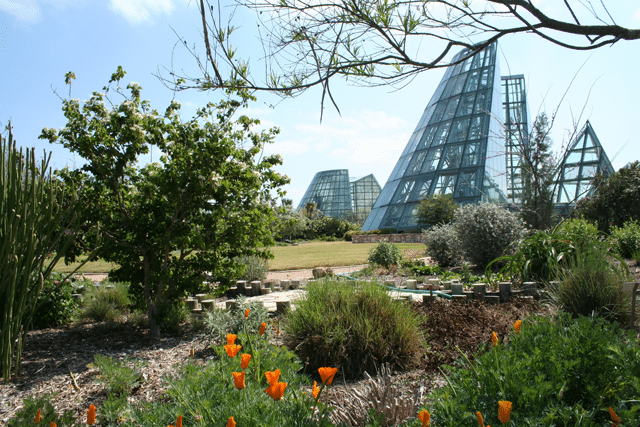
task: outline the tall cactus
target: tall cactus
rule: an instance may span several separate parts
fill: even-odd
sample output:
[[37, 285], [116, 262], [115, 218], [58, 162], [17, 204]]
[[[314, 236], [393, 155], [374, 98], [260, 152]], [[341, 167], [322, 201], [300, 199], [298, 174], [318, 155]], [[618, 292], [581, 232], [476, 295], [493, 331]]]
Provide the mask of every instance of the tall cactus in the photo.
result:
[[0, 371], [5, 382], [10, 379], [12, 367], [19, 373], [21, 351], [43, 282], [62, 255], [62, 250], [71, 240], [74, 233], [69, 231], [74, 220], [73, 203], [65, 202], [64, 188], [52, 177], [49, 165], [51, 154], [38, 161], [32, 148], [18, 151], [9, 124], [8, 129], [8, 141], [0, 135], [0, 322]]

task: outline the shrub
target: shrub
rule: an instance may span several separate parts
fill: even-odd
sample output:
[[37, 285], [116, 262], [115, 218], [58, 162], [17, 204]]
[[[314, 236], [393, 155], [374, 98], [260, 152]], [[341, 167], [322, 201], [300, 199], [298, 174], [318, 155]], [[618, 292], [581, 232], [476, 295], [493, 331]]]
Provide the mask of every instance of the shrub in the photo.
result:
[[70, 410], [66, 410], [59, 416], [52, 403], [50, 394], [42, 396], [27, 396], [23, 402], [23, 407], [17, 411], [14, 417], [7, 422], [7, 427], [16, 427], [33, 426], [37, 411], [40, 410], [41, 419], [39, 425], [44, 426], [48, 426], [53, 422], [60, 427], [65, 426], [71, 426], [75, 425], [74, 413]]
[[35, 311], [32, 320], [32, 324], [34, 328], [39, 329], [58, 326], [70, 323], [74, 318], [78, 312], [79, 306], [78, 302], [73, 298], [74, 290], [73, 283], [69, 280], [63, 280], [66, 276], [56, 272], [53, 272], [48, 279], [44, 280], [43, 288], [37, 299]]
[[245, 269], [241, 276], [241, 280], [253, 281], [262, 280], [266, 279], [268, 269], [268, 265], [267, 261], [256, 256], [248, 255], [244, 255], [236, 258], [237, 262], [245, 266]]
[[346, 241], [350, 241], [354, 240], [351, 238], [355, 235], [357, 235], [361, 234], [361, 231], [355, 230], [350, 230], [346, 232], [345, 232], [343, 236], [343, 239]]
[[591, 222], [583, 218], [577, 219], [568, 219], [559, 224], [555, 232], [559, 238], [563, 238], [575, 244], [575, 246], [580, 246], [591, 245], [599, 241], [600, 233], [599, 233], [597, 224]]
[[622, 272], [613, 269], [611, 258], [601, 252], [589, 250], [577, 250], [576, 258], [561, 270], [558, 283], [549, 288], [551, 298], [559, 308], [575, 317], [597, 315], [613, 321], [624, 321], [627, 315], [626, 309], [630, 306], [626, 295], [622, 291], [622, 286], [626, 280]]
[[309, 364], [308, 368], [313, 371], [322, 366], [338, 366], [346, 378], [359, 378], [366, 372], [375, 373], [378, 367], [386, 363], [397, 369], [411, 368], [422, 348], [422, 339], [419, 327], [421, 318], [413, 312], [411, 306], [393, 301], [382, 287], [373, 283], [366, 283], [357, 287], [340, 282], [320, 282], [308, 285], [306, 298], [297, 301], [296, 310], [287, 314], [284, 327], [284, 342], [297, 353], [300, 358]]
[[386, 268], [396, 267], [401, 264], [402, 255], [399, 249], [395, 244], [384, 241], [380, 241], [376, 246], [370, 249], [369, 254], [368, 262], [370, 265], [379, 266]]
[[459, 244], [464, 257], [481, 268], [485, 268], [492, 260], [501, 256], [516, 242], [525, 236], [526, 232], [523, 221], [515, 214], [495, 204], [486, 203], [464, 205], [456, 211], [454, 224]]
[[158, 324], [162, 330], [173, 333], [179, 333], [181, 330], [181, 324], [188, 319], [190, 312], [184, 301], [172, 301], [167, 303], [166, 303], [159, 306], [159, 312], [157, 318]]
[[[265, 306], [261, 302], [253, 300], [248, 300], [245, 296], [241, 296], [237, 299], [238, 309], [234, 310], [215, 309], [211, 311], [206, 311], [203, 316], [204, 330], [207, 331], [214, 342], [224, 342], [228, 333], [237, 334], [245, 327], [247, 332], [255, 334], [259, 331], [261, 323], [267, 321], [268, 317], [268, 312]], [[246, 320], [244, 314], [246, 309], [250, 309], [249, 316]]]
[[433, 226], [447, 224], [453, 221], [458, 204], [453, 200], [452, 195], [436, 194], [431, 195], [431, 196], [421, 199], [417, 209], [416, 216], [420, 225]]
[[635, 220], [625, 222], [622, 228], [619, 228], [615, 226], [611, 227], [611, 236], [613, 245], [621, 256], [627, 259], [632, 258], [634, 253], [640, 250], [640, 224]]
[[458, 236], [455, 227], [451, 224], [445, 224], [441, 225], [437, 225], [430, 229], [423, 232], [426, 249], [426, 254], [438, 262], [438, 266], [445, 268], [453, 266], [458, 264], [461, 258], [459, 248]]
[[[100, 287], [89, 287], [85, 294], [84, 303], [82, 310], [82, 316], [97, 321], [114, 321], [123, 316], [131, 303], [128, 292], [130, 287], [124, 283], [117, 283], [103, 282]], [[114, 286], [109, 288], [106, 286]]]
[[129, 366], [129, 362], [126, 358], [122, 361], [109, 357], [96, 354], [94, 357], [94, 365], [100, 372], [99, 382], [103, 383], [108, 393], [118, 395], [129, 395], [134, 387], [138, 386], [143, 380], [140, 368], [144, 365], [139, 362], [133, 363]]
[[608, 409], [610, 405], [622, 420], [622, 425], [640, 425], [640, 407], [632, 402], [640, 392], [640, 364], [636, 363], [640, 355], [640, 349], [631, 335], [625, 334], [618, 324], [610, 323], [598, 318], [585, 317], [574, 320], [565, 314], [555, 318], [532, 317], [522, 322], [521, 333], [508, 336], [508, 344], [502, 343], [477, 358], [470, 368], [449, 368], [448, 385], [433, 391], [428, 400], [433, 403], [430, 410], [435, 425], [452, 427], [477, 425], [475, 413], [480, 410], [487, 425], [502, 425], [498, 420], [498, 400], [512, 401], [511, 426], [574, 426], [600, 427], [611, 423]]

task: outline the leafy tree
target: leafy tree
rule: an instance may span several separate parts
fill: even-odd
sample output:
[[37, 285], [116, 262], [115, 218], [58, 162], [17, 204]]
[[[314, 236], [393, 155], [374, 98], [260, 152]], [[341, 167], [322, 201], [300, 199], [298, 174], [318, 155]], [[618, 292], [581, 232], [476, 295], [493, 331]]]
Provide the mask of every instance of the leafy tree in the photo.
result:
[[635, 161], [607, 177], [597, 176], [594, 181], [595, 192], [593, 196], [584, 198], [577, 203], [577, 212], [586, 218], [597, 223], [600, 230], [608, 234], [612, 226], [622, 228], [627, 221], [640, 220], [640, 184], [640, 162]]
[[[486, 1], [420, 0], [396, 1], [379, 0], [277, 1], [259, 0], [237, 1], [238, 5], [252, 9], [258, 18], [263, 47], [267, 55], [264, 72], [253, 73], [250, 62], [240, 59], [243, 55], [236, 47], [242, 45], [232, 40], [237, 29], [230, 18], [224, 23], [220, 7], [213, 6], [210, 1], [199, 0], [205, 47], [205, 59], [192, 50], [203, 76], [181, 78], [177, 89], [241, 87], [274, 91], [288, 97], [316, 85], [323, 86], [323, 99], [332, 99], [328, 83], [333, 77], [340, 76], [360, 84], [378, 85], [399, 83], [425, 70], [448, 67], [447, 54], [455, 47], [470, 48], [469, 58], [496, 40], [516, 33], [532, 33], [553, 43], [570, 49], [590, 50], [627, 40], [640, 40], [640, 29], [620, 27], [609, 13], [604, 0], [595, 4], [589, 1], [578, 6], [566, 1], [560, 6], [548, 12], [530, 0], [490, 0]], [[168, 82], [174, 84], [174, 72]], [[263, 81], [253, 76], [266, 76]]]
[[[263, 148], [277, 133], [276, 129], [256, 134], [249, 129], [259, 121], [244, 116], [232, 121], [235, 113], [253, 99], [246, 91], [235, 91], [236, 97], [203, 107], [190, 121], [182, 122], [179, 116], [180, 105], [173, 101], [162, 115], [140, 98], [141, 87], [135, 83], [128, 84], [129, 96], [121, 91], [119, 84], [125, 73], [119, 66], [102, 93], [96, 92], [82, 105], [75, 99], [62, 99], [67, 126], [59, 130], [44, 128], [41, 138], [60, 143], [87, 161], [77, 170], [64, 169], [58, 173], [69, 185], [77, 187], [84, 206], [83, 217], [87, 223], [100, 224], [106, 238], [97, 255], [108, 261], [117, 263], [120, 267], [109, 274], [112, 279], [131, 282], [131, 290], [147, 305], [151, 334], [158, 337], [163, 314], [171, 312], [171, 304], [187, 292], [193, 292], [201, 288], [205, 272], [224, 283], [240, 274], [242, 269], [236, 259], [242, 255], [270, 256], [261, 248], [273, 243], [270, 225], [275, 220], [269, 194], [286, 183], [288, 179], [272, 170], [282, 162], [279, 156], [261, 156]], [[161, 151], [160, 162], [140, 166], [141, 156], [149, 152], [151, 145]], [[107, 95], [113, 84], [124, 99], [120, 104], [112, 104]], [[107, 108], [105, 100], [113, 107]]]
[[557, 162], [550, 150], [552, 142], [548, 135], [551, 128], [547, 115], [543, 112], [535, 119], [529, 139], [523, 142], [521, 151], [522, 163], [521, 171], [523, 187], [521, 197], [522, 201], [521, 205], [523, 220], [534, 229], [548, 229], [551, 225], [551, 220], [553, 205], [554, 176]]
[[[276, 209], [276, 220], [274, 224], [274, 234], [277, 239], [284, 241], [285, 240], [292, 240], [304, 236], [308, 226], [308, 218], [302, 214], [302, 212], [293, 209], [292, 205], [283, 203], [282, 206]], [[289, 199], [284, 199], [283, 199], [283, 202]]]
[[455, 202], [450, 194], [434, 194], [420, 200], [416, 215], [420, 225], [433, 226], [447, 224], [453, 221], [458, 204]]

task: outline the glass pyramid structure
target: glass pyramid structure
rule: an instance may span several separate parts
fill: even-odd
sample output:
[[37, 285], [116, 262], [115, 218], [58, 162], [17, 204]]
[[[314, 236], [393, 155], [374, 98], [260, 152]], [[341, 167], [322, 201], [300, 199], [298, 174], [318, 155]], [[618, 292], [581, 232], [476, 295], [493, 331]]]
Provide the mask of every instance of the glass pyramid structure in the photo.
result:
[[322, 211], [325, 216], [330, 217], [360, 221], [366, 219], [381, 190], [380, 186], [372, 174], [358, 179], [350, 180], [348, 170], [344, 169], [323, 171], [316, 173], [297, 209], [302, 209], [309, 203], [315, 203], [318, 210]]
[[506, 181], [507, 189], [506, 196], [509, 202], [518, 205], [522, 203], [522, 194], [523, 184], [521, 171], [522, 163], [523, 143], [529, 140], [529, 115], [524, 75], [512, 75], [510, 76], [502, 76], [502, 97], [504, 117], [506, 167]]
[[573, 142], [569, 146], [558, 168], [556, 178], [556, 188], [554, 192], [554, 200], [556, 204], [556, 210], [562, 211], [583, 197], [592, 195], [594, 189], [592, 184], [594, 176], [599, 175], [609, 176], [614, 170], [608, 157], [600, 143], [589, 121], [588, 120]]
[[449, 67], [423, 113], [422, 117], [363, 226], [362, 230], [393, 228], [400, 230], [419, 228], [415, 214], [420, 199], [433, 194], [452, 194], [457, 203], [476, 203], [481, 201], [506, 202], [506, 169], [504, 139], [501, 123], [503, 114], [500, 90], [500, 75], [496, 52], [498, 44], [494, 43], [475, 55], [470, 57], [470, 50], [464, 49], [453, 58], [452, 63], [462, 61], [456, 65]]

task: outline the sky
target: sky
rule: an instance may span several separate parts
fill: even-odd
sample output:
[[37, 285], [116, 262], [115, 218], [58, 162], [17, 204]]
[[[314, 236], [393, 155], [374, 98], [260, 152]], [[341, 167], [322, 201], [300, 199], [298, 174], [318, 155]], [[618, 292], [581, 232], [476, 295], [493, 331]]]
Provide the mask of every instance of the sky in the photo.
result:
[[[20, 146], [35, 147], [38, 153], [52, 152], [51, 164], [54, 168], [79, 167], [83, 160], [63, 148], [38, 139], [43, 127], [60, 128], [65, 126], [60, 97], [69, 98], [69, 89], [64, 83], [64, 76], [69, 70], [75, 73], [71, 96], [86, 101], [93, 91], [100, 91], [120, 64], [127, 73], [123, 83], [136, 82], [143, 86], [142, 97], [151, 101], [153, 107], [162, 112], [173, 98], [182, 103], [182, 117], [186, 120], [192, 116], [197, 108], [221, 98], [219, 93], [193, 90], [174, 93], [157, 78], [157, 74], [168, 76], [167, 69], [172, 68], [196, 75], [195, 60], [178, 42], [178, 35], [203, 53], [199, 13], [193, 0], [0, 0], [0, 124], [3, 128], [11, 120], [14, 137]], [[422, 73], [404, 87], [354, 87], [338, 81], [332, 83], [333, 93], [341, 112], [326, 104], [321, 123], [320, 88], [312, 89], [293, 99], [282, 99], [270, 93], [261, 93], [245, 114], [261, 119], [261, 128], [279, 127], [281, 132], [265, 151], [280, 154], [284, 162], [277, 170], [289, 176], [292, 182], [284, 188], [296, 207], [316, 172], [334, 169], [348, 169], [351, 179], [373, 174], [383, 187], [443, 74], [443, 70], [431, 70]], [[520, 34], [500, 40], [499, 60], [502, 75], [524, 74], [528, 88], [529, 105], [532, 119], [538, 112], [557, 113], [551, 136], [557, 153], [568, 144], [568, 136], [589, 119], [616, 170], [631, 161], [640, 160], [640, 140], [636, 126], [640, 118], [640, 41], [624, 42], [588, 52], [573, 51], [556, 46], [531, 34]], [[640, 29], [640, 0], [610, 0], [606, 5], [618, 25]], [[243, 51], [259, 59], [262, 51], [258, 40], [246, 34], [241, 40]], [[250, 11], [241, 11], [236, 15], [237, 25], [249, 35], [256, 24]], [[554, 0], [540, 0], [535, 2], [549, 12], [560, 3]]]

